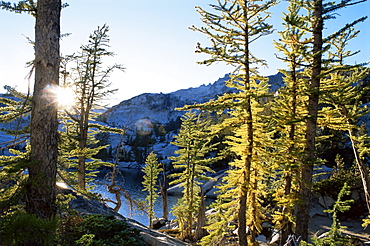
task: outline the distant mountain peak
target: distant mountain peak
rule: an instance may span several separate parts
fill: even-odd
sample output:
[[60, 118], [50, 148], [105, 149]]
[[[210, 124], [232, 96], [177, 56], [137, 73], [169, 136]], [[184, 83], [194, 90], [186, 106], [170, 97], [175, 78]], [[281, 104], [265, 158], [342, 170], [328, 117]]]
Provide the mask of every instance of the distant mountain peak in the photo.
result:
[[[204, 84], [198, 87], [192, 88], [182, 89], [169, 93], [144, 93], [127, 100], [125, 100], [112, 107], [105, 113], [106, 123], [113, 126], [128, 127], [132, 126], [137, 121], [144, 118], [149, 119], [156, 123], [164, 124], [170, 121], [174, 121], [185, 112], [176, 111], [175, 108], [183, 107], [185, 105], [191, 105], [195, 103], [203, 103], [215, 98], [217, 96], [232, 91], [233, 89], [226, 86], [225, 82], [230, 78], [228, 73], [224, 77], [220, 78], [213, 83], [206, 85]], [[280, 73], [268, 77], [273, 91], [282, 86], [282, 74]]]

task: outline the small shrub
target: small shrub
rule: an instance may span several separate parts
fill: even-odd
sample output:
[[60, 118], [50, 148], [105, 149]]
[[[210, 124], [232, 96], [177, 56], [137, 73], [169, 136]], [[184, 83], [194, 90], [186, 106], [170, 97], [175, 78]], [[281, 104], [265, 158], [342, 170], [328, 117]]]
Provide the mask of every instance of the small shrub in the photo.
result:
[[337, 168], [333, 170], [333, 174], [327, 179], [316, 182], [313, 186], [313, 191], [318, 193], [322, 195], [327, 195], [333, 198], [337, 197], [339, 193], [344, 185], [344, 183], [347, 183], [349, 187], [354, 187], [362, 185], [360, 176], [357, 172], [355, 167], [344, 167], [343, 159], [341, 159], [338, 155], [336, 159]]
[[64, 231], [61, 237], [62, 245], [92, 245], [90, 246], [107, 245], [134, 246], [146, 245], [141, 238], [138, 230], [130, 228], [125, 220], [119, 220], [112, 216], [99, 215], [95, 215], [77, 216], [66, 218], [63, 225]]
[[[338, 218], [338, 212], [344, 212], [350, 210], [350, 204], [353, 203], [353, 200], [343, 200], [344, 196], [349, 195], [349, 191], [350, 187], [345, 182], [338, 195], [337, 200], [334, 205], [333, 209], [323, 211], [332, 214], [333, 222], [330, 231], [326, 233], [325, 237], [317, 238], [312, 238], [313, 245], [317, 246], [335, 246], [339, 245], [346, 246], [351, 246], [360, 245], [358, 239], [349, 237], [342, 234], [342, 230], [347, 227], [341, 225]], [[303, 242], [299, 245], [308, 246], [312, 245], [305, 242]]]
[[10, 213], [1, 218], [1, 225], [2, 245], [42, 245], [46, 246], [51, 245], [55, 245], [56, 241], [56, 231], [58, 227], [59, 223], [58, 218], [47, 220], [40, 218], [33, 214], [30, 214], [22, 210], [17, 210], [16, 212]]

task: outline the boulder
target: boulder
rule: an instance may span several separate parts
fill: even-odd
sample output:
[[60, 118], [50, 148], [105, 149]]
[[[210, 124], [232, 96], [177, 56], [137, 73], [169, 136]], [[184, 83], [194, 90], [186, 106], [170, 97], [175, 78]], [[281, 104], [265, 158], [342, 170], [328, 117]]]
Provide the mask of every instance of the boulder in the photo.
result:
[[[210, 198], [215, 199], [217, 198], [217, 192], [218, 190], [217, 185], [221, 182], [223, 177], [226, 176], [226, 170], [222, 170], [209, 176], [213, 179], [206, 181], [202, 186], [202, 189], [204, 193], [206, 198]], [[175, 196], [182, 196], [183, 188], [180, 184], [176, 184], [178, 185], [171, 186], [168, 190], [168, 195]]]
[[168, 195], [173, 196], [182, 196], [183, 187], [180, 186], [180, 184], [176, 184], [178, 185], [171, 186], [170, 189], [169, 187], [167, 191]]
[[334, 206], [335, 201], [334, 199], [328, 196], [320, 196], [319, 199], [319, 203], [323, 208], [328, 209], [332, 208], [333, 204]]
[[215, 199], [217, 198], [219, 189], [214, 187], [211, 189], [206, 193], [205, 192], [205, 197], [208, 198]]
[[143, 239], [148, 245], [153, 246], [190, 246], [190, 244], [169, 236], [169, 235], [152, 230], [136, 221], [131, 219], [127, 219], [122, 216], [128, 222], [131, 227], [139, 230], [141, 235]]
[[159, 219], [154, 219], [152, 223], [153, 224], [153, 228], [151, 229], [159, 229], [165, 225], [166, 225], [166, 219], [162, 218], [157, 218]]
[[351, 199], [352, 199], [356, 202], [360, 200], [361, 198], [361, 196], [360, 191], [356, 190], [352, 190], [354, 191], [351, 191]]

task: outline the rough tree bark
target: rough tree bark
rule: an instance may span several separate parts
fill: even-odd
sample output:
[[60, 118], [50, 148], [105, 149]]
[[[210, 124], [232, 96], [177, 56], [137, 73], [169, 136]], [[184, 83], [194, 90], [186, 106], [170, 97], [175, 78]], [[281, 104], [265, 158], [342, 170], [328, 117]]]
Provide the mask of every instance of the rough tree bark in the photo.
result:
[[52, 217], [56, 214], [55, 200], [56, 198], [55, 187], [57, 167], [57, 157], [58, 153], [57, 144], [58, 135], [57, 130], [58, 126], [57, 115], [57, 103], [49, 89], [59, 84], [59, 71], [60, 53], [59, 48], [61, 0], [39, 0], [37, 4], [37, 13], [35, 31], [35, 81], [32, 106], [31, 129], [31, 164], [29, 168], [29, 184], [27, 188], [26, 201], [26, 208], [28, 212], [35, 214], [39, 217], [47, 219]]
[[201, 192], [200, 190], [201, 196], [200, 205], [198, 211], [197, 222], [195, 232], [194, 240], [197, 241], [201, 240], [203, 237], [207, 235], [207, 230], [203, 228], [206, 226], [206, 208], [205, 203], [204, 192], [202, 188], [201, 187]]
[[308, 235], [309, 212], [310, 204], [310, 194], [314, 161], [316, 157], [315, 152], [315, 143], [317, 123], [318, 105], [320, 87], [322, 60], [322, 50], [323, 40], [322, 36], [323, 26], [323, 19], [322, 15], [323, 11], [322, 0], [316, 0], [314, 3], [314, 13], [315, 23], [313, 29], [313, 48], [312, 52], [313, 56], [312, 67], [312, 71], [308, 104], [308, 116], [306, 124], [306, 143], [304, 164], [302, 168], [300, 188], [300, 194], [301, 202], [298, 206], [297, 211], [296, 230], [296, 234], [301, 236], [303, 240], [308, 241]]
[[169, 218], [168, 195], [168, 191], [167, 193], [168, 185], [168, 184], [166, 172], [166, 168], [164, 164], [163, 165], [163, 184], [161, 181], [160, 186], [160, 192], [162, 200], [162, 216], [167, 222]]
[[[248, 245], [247, 234], [247, 229], [246, 225], [247, 219], [246, 215], [247, 213], [247, 206], [248, 192], [250, 184], [251, 169], [252, 161], [254, 140], [253, 125], [253, 117], [251, 103], [252, 105], [251, 98], [249, 94], [245, 96], [246, 104], [245, 112], [246, 116], [245, 124], [247, 125], [247, 137], [246, 156], [244, 164], [243, 176], [242, 181], [239, 201], [238, 216], [238, 231], [239, 245], [244, 246]], [[243, 69], [245, 73], [244, 78], [245, 87], [245, 91], [249, 92], [251, 90], [250, 83], [250, 74], [249, 39], [249, 27], [247, 23], [244, 28], [243, 43], [244, 41], [244, 54]], [[245, 20], [248, 20], [249, 17], [247, 12], [245, 10], [244, 15]], [[253, 235], [250, 234], [249, 241], [254, 241]], [[248, 9], [248, 1], [245, 1], [245, 8]]]

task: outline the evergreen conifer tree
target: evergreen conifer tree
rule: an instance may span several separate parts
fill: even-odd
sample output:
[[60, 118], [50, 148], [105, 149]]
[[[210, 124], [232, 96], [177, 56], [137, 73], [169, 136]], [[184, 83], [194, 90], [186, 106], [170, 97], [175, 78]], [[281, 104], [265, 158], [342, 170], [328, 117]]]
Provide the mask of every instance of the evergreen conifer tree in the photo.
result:
[[350, 186], [345, 182], [338, 195], [337, 200], [334, 204], [332, 209], [323, 211], [332, 214], [332, 223], [331, 228], [326, 237], [318, 238], [311, 238], [315, 245], [353, 245], [353, 242], [351, 241], [351, 237], [348, 237], [344, 235], [341, 230], [348, 228], [345, 226], [341, 226], [340, 222], [338, 218], [338, 214], [339, 212], [343, 213], [349, 210], [351, 206], [350, 204], [354, 202], [353, 200], [343, 200], [344, 196], [350, 195]]
[[[2, 124], [6, 124], [7, 127], [1, 128], [0, 130], [10, 136], [13, 139], [1, 143], [1, 148], [0, 165], [1, 169], [0, 176], [0, 199], [1, 215], [6, 214], [10, 209], [10, 207], [17, 204], [24, 194], [27, 181], [27, 175], [24, 174], [29, 164], [30, 152], [29, 140], [30, 128], [29, 121], [27, 122], [29, 118], [31, 110], [31, 96], [20, 93], [10, 86], [4, 86], [8, 93], [0, 97], [1, 110], [0, 121]], [[26, 146], [24, 150], [23, 150], [22, 146]]]
[[[81, 189], [78, 182], [78, 164], [79, 166], [78, 156], [83, 155], [86, 159], [85, 163], [86, 167], [85, 168], [86, 172], [84, 180], [85, 184], [85, 189], [79, 191], [84, 192], [88, 192], [92, 190], [94, 186], [92, 182], [96, 179], [96, 175], [99, 171], [97, 169], [103, 166], [112, 166], [112, 163], [104, 161], [97, 157], [96, 157], [100, 151], [108, 147], [108, 145], [101, 145], [99, 140], [96, 139], [96, 136], [100, 131], [91, 127], [93, 125], [89, 125], [90, 129], [87, 135], [86, 143], [86, 147], [82, 152], [79, 148], [79, 126], [76, 122], [72, 121], [67, 117], [60, 115], [61, 130], [59, 132], [59, 139], [58, 146], [59, 150], [58, 163], [58, 176], [71, 187], [77, 190]], [[107, 129], [107, 131], [112, 131], [112, 129]], [[116, 132], [120, 131], [117, 128]]]
[[146, 160], [146, 164], [143, 169], [144, 175], [144, 179], [143, 184], [144, 188], [143, 191], [147, 191], [148, 193], [146, 200], [148, 203], [149, 210], [148, 213], [150, 223], [148, 227], [153, 228], [153, 220], [155, 216], [154, 208], [154, 204], [158, 196], [157, 192], [158, 190], [157, 186], [157, 182], [158, 176], [161, 171], [163, 171], [158, 162], [156, 155], [152, 151], [148, 156]]
[[29, 138], [30, 128], [29, 120], [31, 111], [31, 105], [32, 97], [28, 94], [26, 95], [17, 91], [16, 89], [9, 86], [4, 86], [8, 93], [0, 97], [0, 107], [2, 114], [0, 114], [0, 123], [6, 124], [6, 128], [0, 128], [0, 130], [9, 135], [14, 136], [14, 140], [12, 142], [4, 143], [6, 146], [14, 146], [21, 143], [25, 141], [25, 139]]
[[30, 132], [32, 149], [31, 150], [30, 161], [33, 163], [28, 167], [29, 175], [29, 185], [27, 186], [26, 199], [26, 208], [28, 212], [35, 214], [40, 218], [48, 219], [54, 216], [56, 212], [55, 201], [56, 197], [55, 188], [57, 153], [57, 128], [58, 126], [56, 101], [48, 94], [46, 88], [59, 85], [59, 72], [60, 54], [59, 50], [60, 28], [60, 14], [62, 5], [60, 0], [54, 0], [50, 1], [40, 0], [36, 2], [32, 0], [26, 0], [13, 4], [2, 1], [0, 3], [0, 8], [17, 13], [28, 13], [36, 18], [35, 33], [35, 62], [33, 63], [35, 68], [35, 80], [33, 97], [32, 102], [31, 125]]
[[309, 89], [307, 90], [308, 96], [307, 108], [308, 110], [306, 121], [305, 144], [305, 155], [303, 159], [303, 164], [301, 168], [301, 178], [299, 190], [301, 202], [297, 205], [297, 212], [298, 216], [296, 222], [296, 233], [301, 236], [303, 240], [308, 240], [308, 228], [310, 196], [310, 189], [312, 180], [313, 168], [316, 158], [315, 152], [317, 124], [318, 104], [321, 77], [323, 46], [323, 26], [324, 24], [323, 1], [321, 0], [309, 2], [307, 0], [304, 5], [307, 10], [307, 15], [305, 20], [309, 23], [307, 29], [312, 32], [312, 42], [311, 53], [306, 58], [311, 66], [309, 72]]
[[37, 3], [37, 10], [35, 30], [35, 82], [32, 102], [31, 125], [31, 152], [30, 159], [32, 163], [28, 168], [29, 174], [29, 186], [27, 186], [26, 199], [26, 208], [28, 212], [35, 214], [40, 218], [49, 219], [56, 215], [56, 210], [55, 201], [56, 199], [56, 191], [55, 187], [56, 181], [57, 164], [58, 148], [57, 143], [58, 135], [57, 104], [48, 93], [44, 90], [50, 86], [57, 86], [59, 83], [59, 76], [60, 54], [59, 46], [60, 32], [60, 14], [62, 5], [60, 0], [39, 0]]
[[180, 148], [175, 152], [176, 156], [169, 158], [174, 161], [173, 163], [173, 167], [180, 172], [169, 175], [170, 178], [176, 178], [169, 185], [178, 184], [183, 188], [183, 195], [171, 212], [177, 217], [179, 224], [182, 239], [193, 239], [192, 227], [201, 202], [201, 181], [206, 181], [210, 179], [206, 174], [213, 171], [209, 166], [219, 158], [215, 157], [206, 156], [215, 149], [215, 145], [211, 144], [212, 136], [209, 130], [209, 120], [203, 119], [201, 115], [191, 111], [184, 114], [182, 118], [182, 124], [179, 133], [175, 138], [175, 142], [172, 143]]

